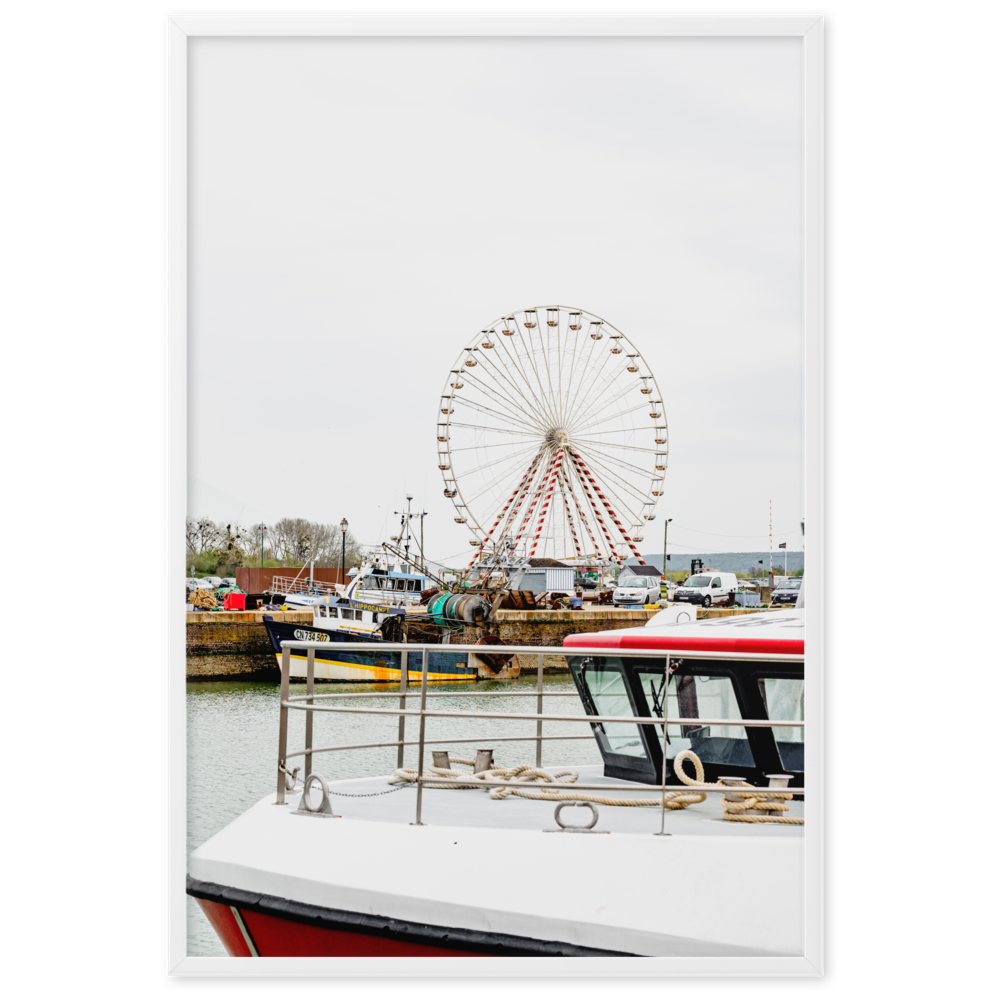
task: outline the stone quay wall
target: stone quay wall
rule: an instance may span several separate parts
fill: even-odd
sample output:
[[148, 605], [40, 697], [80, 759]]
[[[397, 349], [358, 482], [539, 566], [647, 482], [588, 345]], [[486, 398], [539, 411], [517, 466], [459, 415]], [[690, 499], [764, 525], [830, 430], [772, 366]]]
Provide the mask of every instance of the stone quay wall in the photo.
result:
[[[266, 632], [261, 612], [193, 612], [186, 615], [186, 673], [188, 680], [247, 679], [275, 679], [279, 677], [275, 656]], [[271, 612], [271, 616], [276, 620], [312, 622], [312, 612]]]
[[[195, 612], [187, 614], [187, 676], [188, 680], [247, 679], [274, 680], [280, 675], [263, 623], [262, 612], [245, 612]], [[576, 611], [497, 611], [495, 630], [503, 644], [560, 648], [567, 635], [642, 626], [657, 610], [602, 608]], [[727, 608], [699, 609], [698, 618], [760, 613], [760, 609]], [[567, 673], [565, 657], [554, 653], [545, 655], [543, 669], [545, 673]], [[481, 637], [480, 629], [469, 628], [452, 633], [452, 643], [477, 644]], [[312, 612], [272, 612], [273, 619], [312, 623]], [[522, 670], [530, 674], [537, 669], [534, 657], [522, 657]]]

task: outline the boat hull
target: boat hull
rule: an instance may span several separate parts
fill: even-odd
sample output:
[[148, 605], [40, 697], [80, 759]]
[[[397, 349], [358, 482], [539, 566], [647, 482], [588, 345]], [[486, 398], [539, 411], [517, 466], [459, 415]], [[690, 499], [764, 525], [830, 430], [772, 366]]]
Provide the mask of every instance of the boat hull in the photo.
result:
[[188, 877], [188, 893], [195, 898], [231, 957], [418, 957], [533, 956], [619, 956], [624, 954], [505, 934], [444, 927], [315, 906], [198, 881]]
[[[353, 636], [348, 633], [288, 622], [282, 622], [265, 619], [264, 624], [273, 647], [279, 669], [281, 664], [281, 640], [319, 641], [323, 644], [315, 651], [314, 678], [318, 681], [399, 683], [401, 675], [401, 654], [397, 652], [356, 652], [351, 649], [352, 644], [376, 641], [372, 636]], [[470, 665], [467, 654], [450, 652], [444, 648], [429, 651], [428, 682], [476, 681], [479, 671], [478, 665]], [[307, 659], [305, 650], [291, 649], [290, 676], [300, 679], [306, 679]], [[421, 681], [423, 663], [421, 651], [415, 650], [407, 655], [407, 682]]]

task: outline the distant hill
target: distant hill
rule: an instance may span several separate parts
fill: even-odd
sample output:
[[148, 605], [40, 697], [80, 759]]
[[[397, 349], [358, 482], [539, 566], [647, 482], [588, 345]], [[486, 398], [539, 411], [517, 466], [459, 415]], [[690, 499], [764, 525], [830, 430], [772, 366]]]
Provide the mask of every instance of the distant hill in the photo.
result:
[[[667, 564], [668, 571], [673, 572], [680, 570], [690, 571], [691, 559], [702, 559], [704, 566], [727, 572], [748, 573], [755, 569], [769, 569], [769, 553], [765, 552], [744, 552], [689, 554], [670, 553], [670, 558]], [[800, 551], [787, 550], [788, 573], [792, 574], [804, 565], [804, 553]], [[773, 566], [775, 574], [784, 575], [785, 561], [785, 550], [775, 550], [773, 556]], [[643, 554], [643, 558], [647, 564], [655, 566], [662, 572], [663, 556], [662, 552]], [[631, 558], [628, 563], [637, 564], [637, 559]], [[763, 560], [763, 567], [757, 560]]]

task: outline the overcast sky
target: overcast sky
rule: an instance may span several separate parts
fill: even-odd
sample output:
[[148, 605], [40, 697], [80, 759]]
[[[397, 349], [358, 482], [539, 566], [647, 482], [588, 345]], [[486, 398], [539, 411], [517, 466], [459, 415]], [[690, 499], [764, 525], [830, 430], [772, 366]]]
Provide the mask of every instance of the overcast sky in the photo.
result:
[[801, 45], [796, 39], [197, 39], [191, 41], [189, 444], [189, 514], [249, 522], [290, 516], [335, 523], [346, 516], [359, 540], [373, 544], [393, 534], [406, 491], [429, 513], [425, 525], [428, 556], [457, 564], [469, 550], [467, 529], [455, 524], [437, 467], [435, 429], [439, 395], [458, 352], [483, 325], [510, 311], [551, 302], [583, 307], [620, 328], [641, 350], [662, 390], [671, 446], [664, 494], [641, 549], [659, 549], [664, 517], [671, 517], [670, 548], [678, 553], [767, 549], [769, 503], [773, 501], [775, 540], [800, 549], [803, 511]]

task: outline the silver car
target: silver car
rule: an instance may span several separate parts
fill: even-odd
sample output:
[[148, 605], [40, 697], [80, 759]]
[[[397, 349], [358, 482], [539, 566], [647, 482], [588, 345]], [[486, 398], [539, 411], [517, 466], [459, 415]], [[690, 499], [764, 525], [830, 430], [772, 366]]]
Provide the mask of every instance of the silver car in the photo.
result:
[[[660, 599], [660, 584], [659, 573], [654, 568], [656, 575], [627, 572], [633, 567], [627, 567], [620, 576], [612, 597], [613, 603], [617, 605], [656, 604]], [[641, 570], [652, 569], [652, 567], [635, 567]]]

